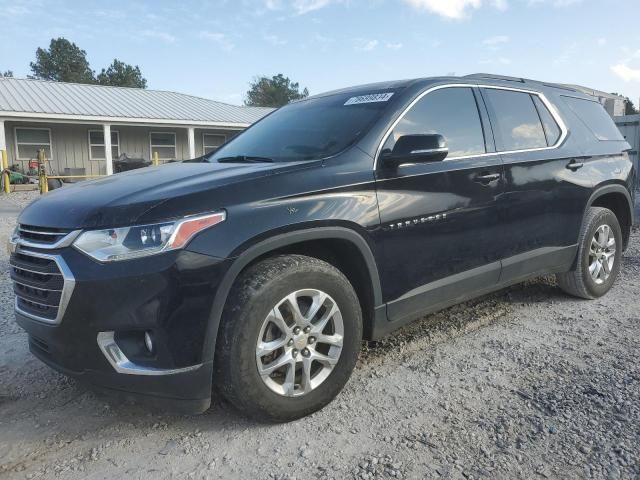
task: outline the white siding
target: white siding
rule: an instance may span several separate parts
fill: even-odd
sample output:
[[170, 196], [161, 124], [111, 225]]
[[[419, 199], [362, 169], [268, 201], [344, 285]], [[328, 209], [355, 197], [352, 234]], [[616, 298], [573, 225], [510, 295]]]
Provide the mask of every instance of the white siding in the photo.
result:
[[[89, 160], [89, 146], [88, 131], [103, 128], [99, 125], [84, 125], [41, 123], [13, 122], [6, 121], [5, 126], [9, 164], [20, 163], [24, 171], [28, 170], [28, 161], [16, 161], [15, 128], [49, 128], [51, 132], [52, 155], [50, 173], [64, 175], [66, 168], [84, 169], [86, 175], [97, 175], [105, 173], [105, 160]], [[143, 158], [147, 161], [151, 161], [150, 140], [150, 131], [159, 132], [164, 131], [176, 133], [176, 154], [178, 160], [188, 159], [189, 153], [187, 138], [187, 129], [183, 127], [168, 128], [164, 127], [145, 127], [112, 125], [111, 129], [119, 131], [120, 153], [133, 158]], [[203, 133], [210, 133], [226, 135], [228, 139], [240, 131], [196, 129], [195, 134], [196, 157], [203, 155]]]

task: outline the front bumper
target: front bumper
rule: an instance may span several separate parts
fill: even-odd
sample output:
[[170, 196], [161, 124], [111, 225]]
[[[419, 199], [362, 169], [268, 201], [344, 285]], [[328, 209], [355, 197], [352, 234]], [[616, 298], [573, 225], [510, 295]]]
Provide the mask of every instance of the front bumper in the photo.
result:
[[[145, 258], [101, 265], [71, 247], [45, 253], [55, 254], [73, 275], [73, 290], [57, 322], [45, 322], [16, 310], [16, 322], [29, 333], [29, 348], [34, 355], [56, 370], [102, 388], [146, 397], [176, 410], [195, 413], [206, 410], [210, 403], [213, 372], [213, 349], [207, 348], [212, 304], [218, 285], [228, 268], [230, 261], [182, 250]], [[149, 332], [154, 340], [152, 353], [144, 346], [144, 332]], [[29, 248], [18, 247], [18, 252], [44, 253]]]

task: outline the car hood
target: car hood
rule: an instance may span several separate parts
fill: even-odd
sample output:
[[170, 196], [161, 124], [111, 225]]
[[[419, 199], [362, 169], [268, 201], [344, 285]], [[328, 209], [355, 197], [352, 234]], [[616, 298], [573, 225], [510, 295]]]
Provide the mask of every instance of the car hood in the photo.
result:
[[277, 163], [172, 163], [157, 167], [143, 168], [98, 179], [65, 186], [40, 197], [23, 210], [18, 219], [19, 224], [66, 229], [95, 228], [130, 225], [140, 221], [149, 222], [158, 221], [225, 208], [223, 195], [216, 195], [215, 191], [229, 185], [268, 175], [275, 175], [309, 166], [309, 162]]

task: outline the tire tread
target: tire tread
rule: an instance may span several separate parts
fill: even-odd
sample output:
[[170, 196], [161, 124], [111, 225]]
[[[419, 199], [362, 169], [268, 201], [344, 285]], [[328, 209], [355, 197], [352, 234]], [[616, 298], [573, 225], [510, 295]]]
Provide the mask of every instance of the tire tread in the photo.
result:
[[602, 217], [610, 214], [615, 217], [614, 213], [609, 209], [601, 207], [589, 207], [581, 229], [578, 241], [578, 249], [577, 256], [574, 268], [567, 272], [556, 274], [557, 284], [565, 293], [579, 298], [588, 299], [594, 299], [598, 297], [590, 292], [584, 280], [588, 273], [584, 271], [584, 265], [582, 261], [583, 253], [589, 239], [586, 238], [590, 231], [590, 227]]
[[[277, 255], [254, 264], [241, 273], [231, 290], [225, 306], [216, 345], [214, 383], [217, 390], [225, 399], [243, 413], [260, 421], [279, 422], [289, 421], [312, 413], [327, 404], [330, 400], [314, 403], [294, 414], [287, 412], [272, 410], [267, 399], [254, 395], [247, 394], [248, 379], [237, 378], [230, 363], [234, 355], [232, 349], [239, 340], [241, 333], [238, 327], [244, 323], [240, 320], [246, 314], [245, 310], [254, 296], [272, 283], [278, 282], [283, 276], [298, 272], [306, 272], [310, 270], [330, 274], [344, 289], [350, 300], [357, 304], [359, 313], [359, 301], [354, 289], [344, 274], [332, 265], [320, 259], [303, 255]], [[339, 382], [345, 383], [351, 372], [350, 368], [344, 379], [342, 374]], [[360, 314], [358, 327], [361, 335], [362, 323]]]

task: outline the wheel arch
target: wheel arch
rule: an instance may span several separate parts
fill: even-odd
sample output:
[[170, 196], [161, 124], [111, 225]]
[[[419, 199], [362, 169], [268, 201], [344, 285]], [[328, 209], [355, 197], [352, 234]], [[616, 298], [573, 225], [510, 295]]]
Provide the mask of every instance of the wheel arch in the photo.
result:
[[[375, 257], [367, 241], [357, 232], [345, 227], [332, 226], [312, 228], [279, 234], [258, 242], [245, 249], [234, 261], [220, 283], [215, 295], [205, 337], [205, 344], [203, 356], [207, 361], [213, 359], [217, 337], [224, 307], [232, 287], [239, 275], [248, 267], [260, 259], [280, 253], [304, 253], [301, 247], [312, 245], [317, 246], [322, 243], [339, 242], [344, 242], [352, 247], [359, 254], [359, 258], [366, 270], [368, 285], [354, 285], [363, 307], [363, 318], [365, 322], [365, 338], [368, 334], [368, 328], [372, 328], [374, 321], [373, 316], [380, 313], [379, 306], [383, 306], [382, 295], [382, 287]], [[369, 305], [363, 305], [362, 287], [368, 288], [370, 293]], [[308, 255], [326, 260], [336, 266], [334, 262], [330, 261], [316, 250]], [[353, 281], [349, 274], [342, 271], [352, 283]], [[330, 248], [324, 247], [324, 252], [329, 252]], [[365, 318], [366, 314], [371, 315], [370, 319]]]
[[634, 217], [634, 208], [632, 196], [625, 186], [617, 184], [601, 186], [593, 192], [587, 204], [587, 209], [590, 207], [602, 207], [607, 208], [615, 214], [619, 221], [623, 236], [623, 249], [627, 249]]

